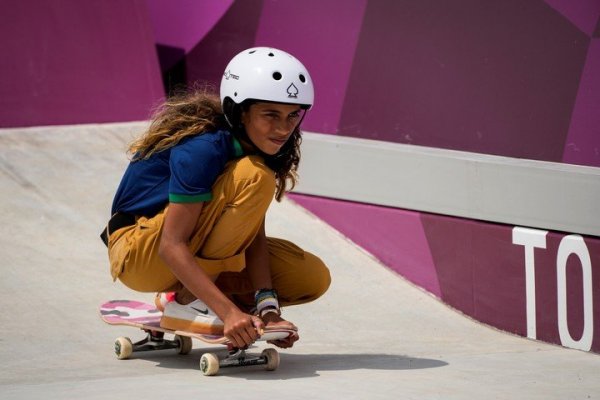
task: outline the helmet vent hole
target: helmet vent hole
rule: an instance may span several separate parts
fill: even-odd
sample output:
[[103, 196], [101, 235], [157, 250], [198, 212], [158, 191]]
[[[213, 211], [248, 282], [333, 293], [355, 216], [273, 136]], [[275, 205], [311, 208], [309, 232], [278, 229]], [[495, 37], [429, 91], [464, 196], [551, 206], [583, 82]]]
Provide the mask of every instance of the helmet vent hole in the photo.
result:
[[253, 50], [249, 51], [249, 54], [253, 54], [257, 51], [256, 50]]
[[274, 80], [278, 81], [282, 79], [282, 74], [279, 72], [274, 72], [273, 75], [272, 74]]
[[237, 97], [238, 93], [236, 92], [234, 92], [234, 97]]
[[303, 74], [299, 74], [299, 78], [302, 83], [305, 83], [306, 82], [306, 78]]
[[274, 55], [271, 51], [268, 55], [270, 57], [274, 57]]

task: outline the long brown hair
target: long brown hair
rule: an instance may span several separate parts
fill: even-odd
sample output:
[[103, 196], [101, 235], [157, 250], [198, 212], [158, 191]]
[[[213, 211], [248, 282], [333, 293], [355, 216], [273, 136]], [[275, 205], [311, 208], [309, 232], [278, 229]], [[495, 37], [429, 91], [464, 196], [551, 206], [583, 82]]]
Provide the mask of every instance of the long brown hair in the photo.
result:
[[[237, 126], [232, 129], [225, 118], [221, 106], [220, 97], [209, 88], [192, 88], [192, 89], [176, 93], [165, 101], [154, 113], [149, 127], [144, 134], [132, 142], [127, 150], [133, 161], [147, 159], [154, 154], [177, 145], [183, 138], [217, 130], [230, 130], [238, 139], [250, 142], [242, 127]], [[290, 182], [289, 190], [293, 189], [298, 179], [297, 170], [300, 159], [301, 132], [297, 126], [291, 137], [276, 155], [266, 155], [257, 150], [263, 157], [267, 165], [274, 171], [276, 179], [276, 188], [275, 199], [280, 202]]]
[[133, 161], [147, 159], [154, 154], [177, 145], [183, 138], [214, 130], [227, 129], [227, 123], [221, 110], [220, 97], [209, 91], [204, 89], [177, 93], [165, 101], [154, 113], [149, 127], [144, 134], [131, 143], [128, 150], [132, 157]]

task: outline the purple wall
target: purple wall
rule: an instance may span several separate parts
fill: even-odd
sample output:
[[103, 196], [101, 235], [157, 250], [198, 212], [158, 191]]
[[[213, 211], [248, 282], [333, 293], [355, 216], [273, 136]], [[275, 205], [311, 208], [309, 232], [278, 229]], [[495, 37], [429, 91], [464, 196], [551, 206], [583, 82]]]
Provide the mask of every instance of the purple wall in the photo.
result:
[[[221, 2], [176, 0], [168, 3], [148, 0], [167, 84], [207, 81], [218, 86], [222, 69], [232, 55], [247, 47], [258, 45], [279, 47], [297, 55], [309, 68], [316, 85], [316, 105], [305, 121], [305, 128], [312, 131], [522, 158], [600, 166], [600, 124], [597, 110], [600, 103], [598, 56], [600, 1], [596, 0], [508, 0], [500, 2], [469, 0], [458, 2], [373, 1], [363, 0], [348, 2], [310, 0], [302, 3], [267, 0]], [[196, 29], [190, 29], [190, 21], [201, 20]]]
[[600, 166], [600, 51], [600, 38], [593, 38], [589, 47], [585, 64], [582, 75], [566, 141], [562, 161], [567, 163], [594, 166]]
[[544, 0], [548, 5], [557, 11], [579, 29], [589, 36], [593, 36], [596, 33], [595, 37], [598, 37], [598, 19], [600, 15], [600, 2], [597, 0]]
[[[336, 132], [343, 107], [343, 101], [350, 76], [354, 55], [367, 2], [366, 0], [356, 0], [344, 3], [342, 8], [337, 1], [308, 0], [300, 2], [266, 2], [255, 41], [256, 45], [277, 47], [288, 51], [295, 55], [307, 66], [316, 85], [317, 94], [314, 107], [308, 115], [305, 122], [307, 128], [317, 132]], [[303, 27], [299, 29], [290, 29], [290, 20], [281, 16], [290, 15]]]
[[[513, 237], [516, 227], [464, 219], [299, 195], [292, 195], [295, 201], [342, 232], [350, 239], [372, 253], [388, 266], [410, 281], [432, 293], [451, 306], [478, 320], [506, 331], [524, 336], [528, 336], [528, 324], [535, 323], [537, 330], [535, 338], [549, 342], [573, 347], [568, 340], [579, 341], [585, 329], [592, 335], [588, 350], [600, 353], [600, 281], [596, 278], [600, 272], [600, 238], [584, 237], [580, 255], [569, 252], [568, 241], [579, 236], [555, 232], [546, 233], [543, 246], [532, 247], [534, 276], [527, 278], [525, 258], [526, 246]], [[527, 296], [536, 298], [535, 317], [527, 319]], [[561, 316], [558, 310], [560, 291], [565, 294], [567, 313]], [[560, 246], [567, 257], [565, 266], [561, 262], [558, 255]], [[566, 283], [561, 287], [559, 277], [563, 267]], [[583, 305], [586, 295], [592, 298], [591, 304]], [[568, 327], [561, 335], [559, 327], [561, 323]], [[586, 306], [591, 315], [584, 317]], [[584, 278], [583, 269], [591, 273]]]
[[29, 0], [11, 1], [3, 0], [0, 15], [0, 51], [2, 58], [0, 65], [0, 127], [8, 127], [140, 120], [148, 118], [150, 108], [164, 95], [148, 13], [144, 1], [125, 0], [117, 2], [82, 2], [78, 0], [57, 0], [52, 2]]
[[515, 0], [492, 2], [470, 0], [458, 2], [437, 2], [434, 8], [430, 2], [370, 2], [365, 15], [340, 124], [340, 131], [343, 135], [522, 158], [560, 162], [590, 38], [543, 2]]
[[234, 54], [253, 45], [271, 45], [292, 52], [307, 64], [316, 83], [317, 103], [305, 122], [306, 130], [500, 155], [595, 166], [600, 164], [600, 0], [529, 0], [441, 2], [397, 0], [339, 2], [311, 0], [302, 3], [267, 0], [226, 1], [192, 0], [126, 0], [115, 3], [60, 0], [52, 2], [0, 0], [5, 7], [0, 15], [3, 62], [0, 68], [0, 126], [16, 126], [133, 120], [146, 118], [152, 105], [162, 97], [161, 70], [166, 88], [198, 81], [218, 85], [223, 67]]
[[568, 134], [566, 139], [562, 161], [566, 163], [595, 166], [600, 166], [600, 38], [600, 0], [545, 0], [547, 4], [557, 11], [579, 29], [591, 38], [578, 90], [577, 98], [573, 108]]
[[187, 0], [167, 3], [163, 0], [146, 0], [150, 15], [156, 43], [163, 45], [181, 48], [184, 52], [188, 52], [207, 35], [233, 4], [233, 0], [208, 1]]

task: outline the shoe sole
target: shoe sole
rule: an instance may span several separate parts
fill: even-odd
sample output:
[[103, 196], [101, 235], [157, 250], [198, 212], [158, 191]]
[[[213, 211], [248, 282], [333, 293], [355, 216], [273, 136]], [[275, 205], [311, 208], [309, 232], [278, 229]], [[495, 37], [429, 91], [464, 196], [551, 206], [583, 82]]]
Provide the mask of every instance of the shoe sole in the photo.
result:
[[209, 335], [215, 335], [222, 336], [224, 330], [223, 326], [217, 326], [209, 324], [204, 324], [187, 320], [184, 320], [166, 316], [163, 315], [160, 322], [160, 328], [176, 331], [177, 330], [186, 332], [202, 334]]

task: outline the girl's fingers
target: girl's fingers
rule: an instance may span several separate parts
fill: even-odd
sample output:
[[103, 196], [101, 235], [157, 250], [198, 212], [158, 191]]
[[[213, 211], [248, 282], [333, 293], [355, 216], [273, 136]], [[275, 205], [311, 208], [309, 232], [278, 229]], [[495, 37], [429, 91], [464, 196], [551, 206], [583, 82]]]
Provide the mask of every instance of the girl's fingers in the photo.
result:
[[251, 320], [252, 324], [248, 325], [244, 324], [244, 326], [235, 329], [227, 336], [229, 340], [235, 347], [240, 348], [244, 348], [254, 343], [258, 339], [259, 335], [258, 329], [260, 329], [262, 329], [262, 325], [259, 325], [260, 328], [257, 328], [255, 325], [254, 320]]
[[255, 330], [257, 333], [257, 338], [261, 336], [264, 332], [265, 325], [263, 321], [259, 317], [253, 316], [252, 319], [253, 326]]

